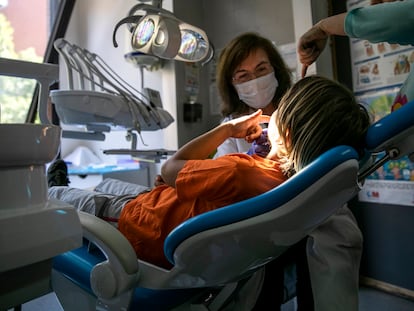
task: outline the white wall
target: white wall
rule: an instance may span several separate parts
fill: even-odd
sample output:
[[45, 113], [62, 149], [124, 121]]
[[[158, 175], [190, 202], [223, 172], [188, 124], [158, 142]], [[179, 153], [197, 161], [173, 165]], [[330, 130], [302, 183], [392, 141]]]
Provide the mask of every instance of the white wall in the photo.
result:
[[[327, 0], [216, 0], [163, 0], [163, 8], [173, 11], [173, 7], [178, 17], [206, 29], [218, 51], [232, 38], [239, 33], [247, 31], [257, 31], [274, 41], [277, 45], [296, 42], [298, 37], [316, 21], [312, 17], [315, 10], [313, 6], [317, 3], [323, 10], [327, 9]], [[126, 80], [131, 84], [139, 88], [141, 84], [140, 70], [124, 60], [124, 54], [130, 51], [126, 25], [122, 26], [117, 33], [118, 48], [114, 48], [112, 44], [112, 32], [117, 22], [127, 15], [132, 6], [138, 4], [136, 0], [113, 1], [109, 0], [89, 0], [85, 1], [77, 1], [67, 33], [66, 39], [99, 55]], [[162, 70], [151, 72], [144, 70], [144, 86], [156, 89], [160, 91], [164, 106], [174, 117], [176, 121], [166, 129], [153, 132], [142, 132], [145, 146], [139, 141], [138, 149], [164, 148], [174, 150], [193, 137], [207, 130], [219, 122], [219, 115], [208, 115], [208, 109], [204, 107], [205, 118], [201, 124], [187, 124], [182, 121], [182, 105], [186, 99], [183, 90], [183, 63], [166, 62]], [[62, 146], [63, 156], [71, 151], [78, 145], [85, 145], [93, 149], [100, 157], [104, 157], [101, 149], [116, 148], [130, 148], [130, 143], [126, 141], [124, 132], [110, 132], [105, 142], [79, 141], [64, 139]], [[208, 107], [209, 101], [208, 86], [209, 76], [208, 68], [203, 68], [200, 89], [200, 101]], [[63, 82], [62, 88], [66, 87]]]
[[[232, 39], [238, 34], [249, 31], [255, 31], [275, 42], [277, 45], [289, 43], [294, 41], [294, 35], [292, 9], [291, 1], [281, 0], [217, 0], [198, 0], [203, 2], [204, 22], [206, 27], [213, 37], [212, 38], [216, 48], [221, 49]], [[179, 2], [184, 0], [175, 0]]]

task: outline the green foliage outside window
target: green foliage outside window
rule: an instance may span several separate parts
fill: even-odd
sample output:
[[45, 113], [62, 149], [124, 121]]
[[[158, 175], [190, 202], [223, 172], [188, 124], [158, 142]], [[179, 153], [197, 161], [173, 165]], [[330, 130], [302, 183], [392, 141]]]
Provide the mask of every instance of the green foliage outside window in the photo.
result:
[[[12, 77], [4, 76], [0, 76], [0, 123], [24, 123], [31, 103], [35, 86], [37, 82], [36, 80]], [[14, 40], [13, 35], [14, 31], [9, 21], [5, 15], [0, 12], [0, 57], [13, 59], [24, 60], [34, 62], [42, 62], [42, 57], [37, 55], [36, 54], [34, 48], [28, 48], [18, 52], [15, 51]]]

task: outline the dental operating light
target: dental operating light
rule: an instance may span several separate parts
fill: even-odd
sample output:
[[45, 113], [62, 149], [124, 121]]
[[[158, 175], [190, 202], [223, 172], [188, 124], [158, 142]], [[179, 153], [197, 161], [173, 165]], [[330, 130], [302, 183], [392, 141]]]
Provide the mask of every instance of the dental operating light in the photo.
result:
[[[211, 60], [214, 54], [214, 50], [205, 32], [199, 28], [189, 24], [185, 23], [174, 16], [171, 12], [158, 8], [146, 5], [139, 5], [139, 7], [148, 13], [144, 15], [131, 15], [119, 21], [114, 30], [113, 35], [113, 44], [117, 48], [116, 35], [117, 29], [122, 25], [127, 23], [132, 34], [131, 41], [131, 45], [134, 50], [143, 53], [153, 55], [165, 59], [173, 59], [188, 62], [201, 62], [206, 63]], [[130, 10], [130, 14], [134, 10], [137, 6]]]

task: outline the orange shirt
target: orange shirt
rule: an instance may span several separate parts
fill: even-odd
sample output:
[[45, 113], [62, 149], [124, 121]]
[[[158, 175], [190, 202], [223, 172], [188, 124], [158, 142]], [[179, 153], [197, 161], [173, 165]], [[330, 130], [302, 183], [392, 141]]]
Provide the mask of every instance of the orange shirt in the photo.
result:
[[198, 160], [189, 160], [179, 173], [176, 182], [176, 188], [165, 185], [157, 186], [149, 192], [141, 194], [126, 204], [119, 219], [119, 230], [125, 235], [132, 245], [140, 259], [162, 267], [170, 267], [171, 265], [164, 256], [163, 245], [166, 236], [177, 226], [189, 218], [263, 193], [282, 183], [286, 178], [281, 171], [278, 162], [260, 157], [256, 155], [250, 156], [243, 154], [229, 154], [216, 159]]

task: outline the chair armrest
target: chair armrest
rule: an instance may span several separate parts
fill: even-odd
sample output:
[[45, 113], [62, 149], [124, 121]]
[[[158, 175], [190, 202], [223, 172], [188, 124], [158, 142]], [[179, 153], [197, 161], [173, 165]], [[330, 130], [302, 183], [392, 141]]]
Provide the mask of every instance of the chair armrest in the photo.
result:
[[110, 299], [135, 287], [139, 277], [139, 267], [137, 258], [135, 252], [127, 239], [113, 226], [101, 219], [93, 215], [83, 212], [79, 212], [79, 216], [83, 231], [83, 236], [88, 240], [99, 248], [105, 256], [107, 260], [95, 265], [90, 276], [91, 287], [93, 291], [99, 298]]

